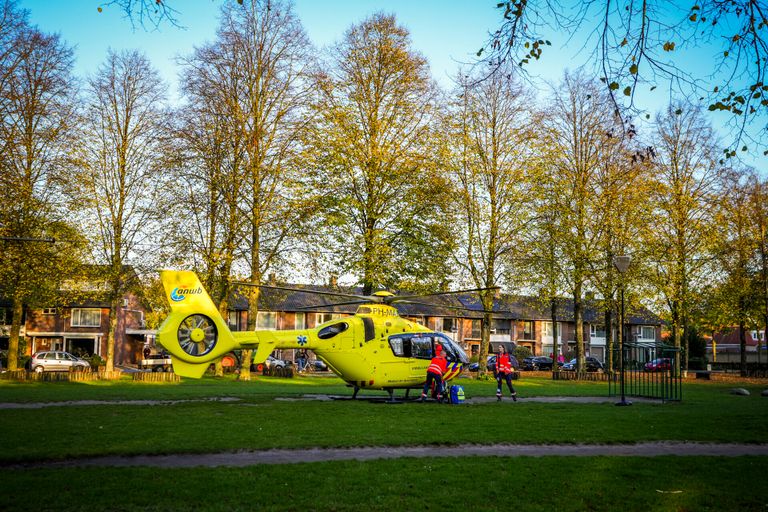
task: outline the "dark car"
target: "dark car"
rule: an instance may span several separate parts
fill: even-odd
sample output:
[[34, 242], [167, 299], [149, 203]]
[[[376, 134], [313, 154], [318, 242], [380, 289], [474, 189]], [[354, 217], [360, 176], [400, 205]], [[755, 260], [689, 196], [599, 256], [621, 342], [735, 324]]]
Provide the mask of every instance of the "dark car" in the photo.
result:
[[548, 370], [552, 370], [553, 366], [553, 362], [551, 358], [544, 356], [531, 356], [523, 359], [522, 369], [531, 371]]
[[667, 358], [658, 358], [646, 363], [644, 367], [644, 371], [649, 372], [653, 372], [666, 371], [671, 370], [671, 359]]
[[[488, 371], [495, 372], [496, 360], [496, 355], [489, 355], [487, 359], [486, 367]], [[509, 355], [511, 365], [513, 368], [513, 370], [518, 370], [520, 367], [518, 360], [513, 355]], [[480, 364], [477, 362], [470, 364], [468, 368], [470, 372], [475, 372], [479, 371]]]
[[[603, 370], [603, 366], [601, 362], [595, 358], [588, 355], [585, 359], [585, 368], [587, 372], [595, 372]], [[575, 358], [570, 361], [562, 366], [562, 370], [567, 371], [576, 371], [577, 367], [577, 359]]]
[[321, 360], [317, 359], [306, 364], [311, 365], [312, 365], [312, 369], [315, 371], [327, 371], [328, 367], [326, 363]]

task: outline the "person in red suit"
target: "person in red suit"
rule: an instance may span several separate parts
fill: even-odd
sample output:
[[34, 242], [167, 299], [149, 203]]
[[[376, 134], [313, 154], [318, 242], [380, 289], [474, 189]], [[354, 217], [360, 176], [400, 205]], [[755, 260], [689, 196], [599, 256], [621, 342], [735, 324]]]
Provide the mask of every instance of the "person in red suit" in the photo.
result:
[[504, 346], [500, 344], [499, 347], [496, 359], [496, 370], [497, 388], [496, 392], [497, 400], [501, 402], [502, 396], [502, 379], [506, 380], [507, 385], [510, 391], [513, 401], [517, 401], [517, 394], [512, 384], [512, 372], [513, 370], [509, 356], [506, 352]]
[[442, 402], [443, 386], [442, 378], [447, 366], [447, 361], [442, 352], [442, 348], [439, 344], [435, 344], [435, 355], [432, 359], [427, 371], [427, 376], [421, 397], [421, 401], [425, 401], [427, 396], [427, 392], [433, 382], [434, 382], [438, 402]]

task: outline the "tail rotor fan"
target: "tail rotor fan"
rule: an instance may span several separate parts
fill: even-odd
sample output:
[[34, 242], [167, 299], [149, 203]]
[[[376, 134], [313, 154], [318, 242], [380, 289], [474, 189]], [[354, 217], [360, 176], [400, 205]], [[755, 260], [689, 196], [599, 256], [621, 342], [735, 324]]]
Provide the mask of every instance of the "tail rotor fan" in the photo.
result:
[[183, 351], [192, 356], [203, 356], [212, 350], [216, 344], [218, 338], [218, 334], [216, 326], [213, 320], [206, 315], [198, 314], [194, 314], [189, 316], [182, 321], [178, 328], [177, 335], [178, 342]]

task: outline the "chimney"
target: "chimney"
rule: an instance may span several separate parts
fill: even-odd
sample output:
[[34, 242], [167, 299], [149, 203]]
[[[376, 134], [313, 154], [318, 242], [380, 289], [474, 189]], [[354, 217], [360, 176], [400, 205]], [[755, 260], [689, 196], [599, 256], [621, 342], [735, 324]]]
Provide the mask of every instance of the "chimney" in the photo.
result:
[[337, 276], [332, 274], [329, 278], [329, 287], [333, 288], [337, 288]]
[[271, 273], [269, 274], [268, 283], [269, 285], [273, 286], [277, 284], [276, 281], [276, 275], [275, 273]]
[[501, 288], [496, 288], [494, 294], [494, 298], [496, 299], [500, 299], [501, 297]]

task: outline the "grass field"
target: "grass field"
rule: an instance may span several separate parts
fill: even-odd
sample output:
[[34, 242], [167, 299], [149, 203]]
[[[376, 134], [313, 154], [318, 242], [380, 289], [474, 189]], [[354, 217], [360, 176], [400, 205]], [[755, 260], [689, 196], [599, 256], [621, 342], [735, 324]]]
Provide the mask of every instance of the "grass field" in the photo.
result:
[[[552, 443], [630, 443], [659, 440], [764, 443], [768, 426], [768, 398], [759, 396], [768, 383], [686, 382], [682, 403], [638, 403], [626, 409], [607, 404], [525, 402], [527, 396], [607, 396], [606, 383], [555, 382], [545, 378], [525, 378], [516, 383], [521, 401], [458, 406], [412, 403], [394, 405], [366, 402], [301, 400], [305, 394], [350, 394], [339, 379], [309, 377], [292, 379], [260, 378], [251, 382], [209, 378], [177, 384], [140, 384], [127, 381], [88, 383], [0, 383], [0, 402], [28, 403], [77, 401], [160, 400], [181, 402], [158, 405], [80, 405], [31, 409], [0, 409], [0, 434], [4, 443], [0, 456], [0, 510], [298, 510], [522, 509], [531, 510], [768, 510], [767, 457], [584, 457], [483, 457], [439, 458], [440, 446], [467, 443]], [[8, 469], [10, 463], [113, 455], [201, 453], [287, 448], [434, 445], [436, 458], [264, 465], [241, 468], [200, 468], [190, 469], [122, 468]], [[468, 396], [492, 396], [493, 382], [462, 380]], [[728, 391], [737, 385], [751, 390], [751, 396], [733, 396]], [[238, 398], [234, 401], [201, 401], [221, 397]]]

